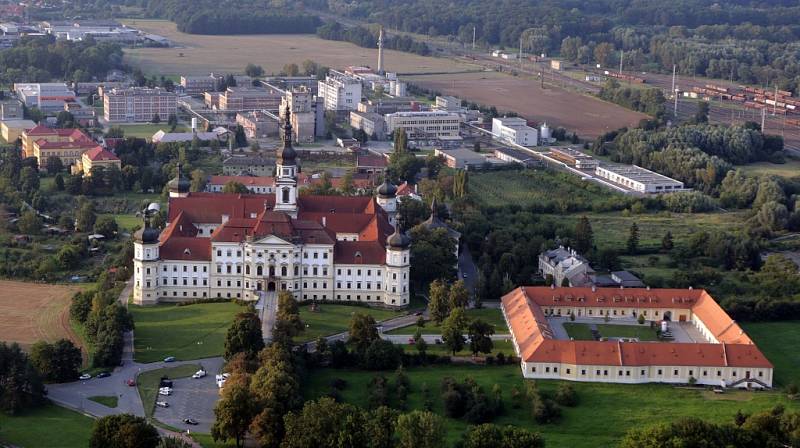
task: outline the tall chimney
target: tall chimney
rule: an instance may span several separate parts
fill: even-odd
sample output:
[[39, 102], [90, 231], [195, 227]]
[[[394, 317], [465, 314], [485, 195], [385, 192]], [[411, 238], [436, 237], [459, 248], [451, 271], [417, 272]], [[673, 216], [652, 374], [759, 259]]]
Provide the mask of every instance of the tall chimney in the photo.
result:
[[384, 56], [383, 52], [384, 40], [384, 35], [383, 28], [382, 25], [379, 32], [379, 36], [377, 44], [378, 48], [378, 61], [377, 74], [381, 75], [385, 75], [384, 64]]

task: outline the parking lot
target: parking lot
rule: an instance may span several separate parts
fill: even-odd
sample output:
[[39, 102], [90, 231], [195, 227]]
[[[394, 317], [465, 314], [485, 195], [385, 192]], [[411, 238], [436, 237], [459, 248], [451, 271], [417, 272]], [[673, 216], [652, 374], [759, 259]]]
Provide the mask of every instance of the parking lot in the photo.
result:
[[[153, 416], [158, 420], [173, 427], [184, 430], [188, 429], [192, 432], [209, 433], [214, 420], [213, 408], [219, 396], [219, 391], [215, 382], [215, 375], [219, 373], [222, 366], [222, 358], [200, 360], [201, 365], [206, 369], [207, 375], [199, 379], [185, 378], [173, 380], [173, 390], [171, 396], [159, 396], [158, 401], [164, 401], [170, 404], [168, 408], [156, 407]], [[199, 425], [189, 425], [182, 422], [186, 418], [191, 418], [197, 421]]]

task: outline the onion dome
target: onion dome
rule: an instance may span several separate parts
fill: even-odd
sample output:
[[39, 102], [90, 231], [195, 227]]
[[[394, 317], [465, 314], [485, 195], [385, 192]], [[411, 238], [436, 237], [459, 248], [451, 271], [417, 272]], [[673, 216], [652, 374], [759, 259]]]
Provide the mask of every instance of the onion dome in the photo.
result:
[[278, 164], [288, 166], [296, 165], [296, 158], [297, 154], [292, 145], [292, 137], [291, 114], [290, 109], [287, 104], [285, 111], [285, 113], [282, 142], [283, 141], [282, 148], [278, 150], [277, 159]]
[[383, 183], [378, 188], [377, 192], [380, 197], [385, 198], [391, 198], [395, 197], [397, 191], [397, 187], [391, 183], [385, 178]]
[[388, 246], [393, 249], [406, 249], [410, 246], [411, 242], [410, 237], [400, 232], [398, 227], [395, 227], [394, 233], [388, 237], [387, 242]]
[[177, 176], [168, 182], [168, 187], [170, 192], [181, 193], [189, 193], [191, 186], [191, 181], [183, 176], [180, 162], [177, 166]]
[[134, 238], [137, 243], [148, 244], [153, 244], [158, 243], [160, 234], [160, 230], [153, 228], [146, 224], [145, 226], [134, 233]]

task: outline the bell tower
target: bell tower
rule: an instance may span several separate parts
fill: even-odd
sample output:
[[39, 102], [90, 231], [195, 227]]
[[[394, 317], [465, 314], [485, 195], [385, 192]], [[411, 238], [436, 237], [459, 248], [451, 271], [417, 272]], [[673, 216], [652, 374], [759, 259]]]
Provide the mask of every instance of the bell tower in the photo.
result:
[[276, 166], [275, 193], [276, 197], [275, 206], [275, 210], [284, 212], [295, 218], [297, 217], [297, 182], [296, 178], [297, 174], [296, 153], [292, 146], [292, 139], [291, 112], [287, 103], [285, 110], [282, 140], [282, 147], [278, 150]]

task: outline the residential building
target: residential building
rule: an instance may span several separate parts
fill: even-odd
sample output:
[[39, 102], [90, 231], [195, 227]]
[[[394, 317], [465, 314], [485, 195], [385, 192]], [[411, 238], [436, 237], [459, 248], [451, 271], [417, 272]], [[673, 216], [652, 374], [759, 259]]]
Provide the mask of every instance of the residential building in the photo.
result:
[[385, 115], [386, 127], [387, 134], [392, 134], [396, 129], [401, 128], [405, 129], [409, 142], [417, 142], [432, 141], [446, 137], [460, 137], [460, 125], [465, 121], [463, 115], [457, 113], [442, 111], [425, 111], [423, 112], [399, 112]]
[[260, 176], [273, 176], [275, 164], [275, 160], [259, 156], [233, 156], [223, 160], [223, 175], [230, 176], [239, 176], [243, 175]]
[[207, 92], [214, 92], [218, 90], [220, 83], [220, 79], [209, 75], [210, 76], [181, 76], [180, 85], [183, 89], [185, 94], [193, 96], [203, 95]]
[[52, 113], [61, 111], [64, 107], [64, 102], [70, 101], [74, 102], [76, 99], [74, 92], [64, 83], [15, 83], [13, 87], [18, 99], [27, 107], [35, 107], [45, 113]]
[[4, 121], [7, 120], [16, 120], [23, 119], [23, 110], [22, 103], [17, 100], [8, 100], [0, 102], [0, 120]]
[[604, 163], [596, 168], [595, 173], [598, 177], [640, 193], [665, 193], [684, 190], [684, 183], [679, 181], [635, 165], [625, 165], [608, 163]]
[[110, 123], [139, 122], [151, 122], [156, 116], [162, 121], [167, 121], [170, 115], [177, 114], [177, 94], [157, 87], [153, 89], [138, 87], [133, 87], [125, 89], [113, 89], [104, 91], [104, 119]]
[[599, 165], [599, 161], [591, 156], [576, 149], [565, 147], [559, 148], [550, 148], [549, 156], [555, 159], [581, 170], [595, 170]]
[[528, 126], [525, 119], [517, 117], [503, 117], [501, 118], [493, 118], [492, 123], [492, 134], [495, 138], [525, 147], [537, 146], [538, 142], [538, 133], [537, 129]]
[[285, 119], [285, 110], [289, 109], [291, 112], [290, 118], [293, 132], [294, 143], [314, 143], [317, 134], [316, 129], [317, 124], [316, 103], [316, 99], [309, 89], [301, 85], [301, 87], [287, 91], [282, 99], [280, 107], [280, 118]]
[[121, 160], [113, 153], [100, 146], [97, 146], [84, 152], [78, 162], [73, 167], [74, 173], [82, 172], [85, 177], [91, 176], [94, 168], [100, 167], [107, 169], [114, 167], [119, 170], [121, 169]]
[[226, 111], [249, 111], [266, 109], [269, 110], [278, 110], [280, 105], [282, 96], [279, 92], [269, 91], [263, 88], [249, 87], [229, 87], [226, 91], [220, 94], [219, 99], [219, 109]]
[[[145, 213], [145, 226], [134, 235], [134, 273], [133, 302], [140, 305], [219, 298], [228, 298], [255, 301], [264, 296], [273, 296], [278, 291], [288, 291], [299, 301], [332, 301], [395, 308], [406, 307], [409, 302], [410, 258], [410, 239], [391, 227], [386, 209], [373, 197], [323, 197], [297, 194], [297, 174], [296, 153], [293, 148], [290, 120], [286, 120], [282, 133], [283, 147], [277, 151], [275, 193], [268, 195], [242, 195], [215, 193], [189, 193], [190, 182], [180, 174], [169, 183], [170, 195], [166, 229], [162, 233], [152, 227], [152, 210]], [[395, 205], [396, 198], [384, 197], [380, 203]]]
[[383, 115], [372, 112], [368, 112], [350, 111], [350, 124], [352, 128], [362, 130], [373, 140], [382, 140], [386, 139], [386, 123]]
[[218, 92], [208, 92], [208, 91], [203, 94], [204, 104], [207, 108], [217, 110], [220, 106], [220, 100], [221, 94]]
[[545, 278], [552, 277], [552, 285], [561, 286], [582, 286], [591, 284], [591, 276], [594, 272], [587, 259], [582, 256], [572, 249], [559, 246], [558, 248], [544, 252], [539, 255], [538, 269], [540, 274]]
[[264, 138], [278, 135], [279, 127], [279, 118], [273, 114], [260, 111], [253, 111], [249, 112], [241, 112], [236, 114], [236, 124], [243, 126], [245, 134], [248, 139], [253, 139]]
[[464, 169], [473, 169], [482, 167], [485, 164], [489, 162], [486, 156], [467, 149], [462, 148], [458, 149], [435, 149], [434, 153], [437, 156], [443, 157], [447, 166], [451, 168]]
[[318, 95], [324, 99], [324, 109], [334, 111], [348, 111], [355, 110], [358, 104], [361, 100], [362, 92], [362, 85], [360, 80], [354, 77], [335, 70], [330, 70], [325, 79], [318, 82]]
[[245, 176], [210, 176], [206, 184], [205, 191], [217, 193], [222, 193], [224, 187], [227, 183], [232, 182], [238, 183], [244, 185], [252, 194], [273, 194], [275, 191], [275, 179], [271, 177]]
[[23, 133], [32, 129], [37, 126], [36, 123], [30, 120], [17, 119], [15, 120], [3, 120], [0, 124], [0, 134], [7, 143], [14, 143], [18, 138], [22, 137]]
[[[744, 331], [717, 303], [706, 291], [698, 289], [651, 289], [520, 287], [502, 297], [501, 309], [512, 336], [512, 340], [524, 378], [632, 384], [650, 383], [697, 384], [716, 387], [757, 388], [771, 388], [773, 381], [773, 366]], [[596, 341], [582, 341], [564, 338], [554, 327], [562, 326], [568, 315], [583, 321], [609, 321], [636, 325], [639, 315], [648, 321], [659, 323], [664, 333], [680, 332], [695, 335], [676, 342], [640, 342], [635, 338], [618, 338]]]
[[36, 157], [40, 168], [45, 167], [49, 157], [59, 157], [64, 166], [69, 166], [79, 161], [85, 151], [95, 148], [99, 145], [82, 131], [78, 129], [54, 129], [39, 125], [22, 133], [22, 148], [24, 157]]

